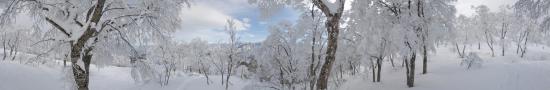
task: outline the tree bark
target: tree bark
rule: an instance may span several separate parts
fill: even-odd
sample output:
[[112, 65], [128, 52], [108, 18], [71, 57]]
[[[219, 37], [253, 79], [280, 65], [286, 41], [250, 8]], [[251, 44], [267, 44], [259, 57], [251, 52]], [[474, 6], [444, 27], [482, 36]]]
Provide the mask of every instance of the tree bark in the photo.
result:
[[[318, 66], [314, 63], [316, 62], [315, 57], [316, 56], [315, 51], [316, 38], [317, 34], [317, 29], [318, 25], [316, 24], [314, 29], [312, 31], [313, 36], [312, 34], [311, 52], [311, 62], [309, 67], [309, 71], [308, 75], [309, 79], [309, 86], [310, 90], [313, 90], [315, 86], [316, 73], [317, 71], [315, 70], [317, 70], [315, 66]], [[315, 15], [314, 17], [315, 13], [313, 11], [314, 6], [312, 6], [312, 12], [311, 10], [312, 18], [315, 22]]]
[[376, 65], [375, 67], [376, 63], [375, 65], [374, 62], [372, 59], [370, 60], [372, 64], [371, 64], [372, 78], [372, 82], [376, 82]]
[[380, 82], [381, 76], [382, 61], [384, 59], [382, 57], [378, 57], [377, 62], [377, 69], [376, 82]]
[[478, 42], [478, 50], [480, 50], [480, 46], [481, 46], [480, 42]]
[[505, 50], [506, 42], [504, 41], [506, 37], [507, 32], [506, 28], [508, 25], [504, 23], [502, 24], [501, 35], [501, 39], [500, 37], [501, 40], [502, 54], [500, 55], [504, 56], [505, 54]]
[[[91, 38], [96, 37], [98, 32], [97, 32], [96, 28], [95, 28], [90, 25], [90, 26], [86, 27], [86, 29], [83, 33], [77, 40], [74, 44], [72, 42], [75, 42], [71, 41], [71, 55], [72, 67], [73, 75], [75, 79], [75, 83], [77, 84], [77, 89], [80, 90], [88, 90], [89, 74], [89, 66], [91, 62], [92, 56], [92, 54], [90, 53], [93, 49], [93, 45], [90, 47], [85, 47], [85, 46]], [[96, 5], [94, 8], [94, 12], [91, 14], [92, 16], [90, 20], [94, 23], [98, 23], [102, 17], [103, 13], [102, 13], [105, 2], [105, 0], [98, 0]], [[78, 65], [79, 59], [83, 59], [82, 60], [83, 65], [84, 63], [84, 69], [80, 66]], [[81, 58], [81, 52], [84, 56]], [[97, 37], [94, 42], [94, 44], [97, 40]]]
[[410, 60], [409, 64], [410, 68], [408, 69], [410, 69], [408, 74], [407, 81], [407, 86], [410, 87], [414, 87], [414, 83], [415, 75], [414, 76], [415, 70], [415, 64], [416, 54], [417, 53], [413, 52], [411, 57]]
[[427, 74], [427, 58], [428, 60], [426, 45], [423, 45], [423, 70], [422, 74]]
[[461, 52], [461, 50], [458, 45], [459, 44], [455, 43], [455, 47], [457, 51], [458, 56], [461, 58], [463, 58], [464, 57]]
[[411, 57], [408, 61], [407, 58], [408, 57], [404, 57], [406, 68], [406, 83], [409, 88], [412, 87], [414, 87], [414, 79], [415, 67], [416, 51], [411, 44], [408, 41], [406, 42], [405, 43], [409, 49]]
[[428, 58], [427, 53], [427, 46], [425, 42], [426, 42], [426, 35], [428, 34], [426, 34], [422, 36], [422, 40], [423, 44], [422, 43], [423, 48], [422, 46], [423, 52], [422, 50], [423, 54], [422, 52], [423, 56], [423, 70], [422, 74], [427, 74], [427, 62]]
[[494, 53], [494, 49], [493, 45], [494, 41], [493, 40], [493, 36], [491, 35], [490, 34], [488, 31], [483, 32], [485, 33], [486, 42], [491, 51], [491, 56], [494, 57], [495, 57]]
[[314, 5], [318, 7], [325, 15], [327, 18], [327, 22], [326, 20], [325, 27], [327, 28], [328, 36], [327, 40], [328, 42], [326, 54], [325, 62], [321, 68], [321, 72], [320, 73], [317, 82], [317, 90], [326, 90], [327, 88], [328, 81], [331, 71], [334, 61], [335, 63], [335, 58], [337, 46], [337, 42], [339, 31], [339, 22], [343, 12], [343, 9], [345, 1], [343, 0], [339, 0], [339, 6], [340, 6], [336, 12], [337, 13], [331, 13], [330, 9], [320, 0], [313, 0]]
[[7, 55], [7, 50], [6, 47], [7, 49], [6, 45], [7, 46], [5, 38], [4, 37], [3, 44], [3, 59], [4, 61]]
[[523, 49], [521, 49], [521, 56], [519, 57], [523, 58], [525, 53], [526, 53], [528, 39], [529, 33], [529, 31], [526, 31], [524, 45], [523, 44]]
[[[85, 45], [88, 41], [89, 39], [93, 37], [96, 32], [95, 30], [89, 29], [84, 32], [84, 34], [78, 40], [76, 43], [71, 46], [71, 57], [73, 73], [78, 90], [88, 90], [89, 74], [89, 66], [91, 61], [92, 55], [90, 52], [93, 50], [93, 47], [90, 47], [86, 48]], [[79, 59], [83, 60], [81, 62], [84, 64], [84, 68], [80, 68], [82, 67], [78, 64], [77, 64], [79, 61]], [[82, 59], [81, 57], [81, 53], [83, 54]]]

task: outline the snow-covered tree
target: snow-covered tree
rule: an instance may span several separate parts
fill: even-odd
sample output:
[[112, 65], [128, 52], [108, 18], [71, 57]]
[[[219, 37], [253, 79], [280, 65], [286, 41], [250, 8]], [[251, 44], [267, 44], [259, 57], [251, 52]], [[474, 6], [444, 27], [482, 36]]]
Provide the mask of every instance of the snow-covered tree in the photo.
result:
[[[321, 68], [317, 82], [317, 90], [326, 90], [328, 85], [328, 80], [333, 66], [335, 61], [336, 56], [338, 36], [340, 31], [340, 24], [343, 14], [344, 14], [345, 0], [338, 0], [334, 2], [330, 2], [326, 0], [312, 0], [310, 4], [320, 10], [326, 18], [325, 25], [327, 33], [327, 44], [326, 55], [324, 63]], [[268, 9], [274, 10], [271, 8], [278, 8], [282, 7], [286, 5], [293, 7], [303, 7], [307, 4], [303, 4], [302, 0], [290, 0], [270, 1], [249, 0], [249, 2], [256, 4], [259, 7], [265, 10], [270, 10]], [[266, 15], [270, 15], [267, 12]]]
[[2, 25], [6, 25], [14, 21], [13, 17], [20, 14], [21, 11], [27, 11], [34, 19], [38, 20], [37, 24], [50, 26], [54, 29], [48, 29], [55, 32], [62, 34], [47, 38], [60, 43], [69, 44], [70, 48], [65, 48], [70, 50], [69, 56], [72, 66], [72, 71], [76, 85], [79, 90], [87, 90], [89, 79], [89, 66], [94, 55], [99, 53], [102, 46], [98, 44], [110, 39], [107, 37], [113, 37], [113, 31], [122, 30], [122, 31], [143, 30], [149, 32], [170, 32], [175, 29], [178, 22], [177, 16], [180, 8], [187, 3], [187, 0], [172, 0], [152, 1], [148, 0], [128, 1], [91, 0], [12, 0], [1, 16]]

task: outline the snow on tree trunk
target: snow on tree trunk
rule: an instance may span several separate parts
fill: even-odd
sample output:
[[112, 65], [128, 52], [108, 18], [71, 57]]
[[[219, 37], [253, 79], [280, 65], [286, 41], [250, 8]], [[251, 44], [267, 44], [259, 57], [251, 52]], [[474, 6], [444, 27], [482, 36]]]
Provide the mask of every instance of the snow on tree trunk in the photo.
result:
[[423, 60], [423, 70], [422, 74], [427, 74], [427, 62], [428, 58], [427, 51], [427, 47], [425, 41], [426, 41], [426, 37], [425, 34], [422, 38], [422, 42], [425, 42], [422, 44], [422, 48]]
[[331, 73], [332, 68], [335, 61], [336, 56], [337, 42], [339, 33], [340, 23], [340, 18], [342, 17], [344, 6], [344, 0], [339, 0], [335, 7], [339, 7], [336, 9], [332, 9], [335, 10], [336, 11], [331, 11], [331, 8], [334, 8], [332, 7], [328, 7], [326, 3], [320, 0], [313, 0], [314, 5], [318, 8], [323, 12], [327, 19], [325, 23], [325, 28], [326, 26], [328, 36], [327, 40], [328, 42], [325, 61], [321, 68], [321, 69], [317, 82], [317, 90], [326, 90], [328, 85], [328, 80]]

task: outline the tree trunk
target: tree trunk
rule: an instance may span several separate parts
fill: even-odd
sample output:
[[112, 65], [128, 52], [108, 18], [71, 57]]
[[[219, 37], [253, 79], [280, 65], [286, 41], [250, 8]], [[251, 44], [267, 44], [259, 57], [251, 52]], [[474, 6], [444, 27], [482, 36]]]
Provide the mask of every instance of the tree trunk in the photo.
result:
[[517, 38], [516, 47], [517, 47], [516, 50], [516, 54], [519, 54], [520, 47], [523, 39], [522, 35], [523, 35], [522, 33], [518, 39]]
[[480, 42], [478, 42], [478, 50], [480, 50], [480, 46], [481, 46]]
[[[90, 52], [94, 49], [93, 45], [89, 47], [85, 47], [86, 43], [88, 43], [89, 39], [90, 39], [97, 36], [97, 32], [96, 28], [89, 25], [86, 29], [81, 36], [77, 39], [77, 41], [73, 44], [74, 41], [71, 41], [71, 57], [73, 73], [78, 90], [88, 90], [89, 74], [89, 66], [91, 62], [92, 56]], [[99, 23], [100, 20], [103, 14], [103, 9], [105, 2], [105, 0], [97, 0], [97, 3], [95, 7], [94, 6], [94, 11], [90, 20], [91, 22], [95, 23]], [[83, 60], [81, 61], [84, 65], [84, 69], [83, 70], [79, 64], [78, 66], [79, 60], [79, 58]], [[90, 44], [94, 44], [97, 40], [97, 37], [96, 39]], [[85, 55], [81, 58], [81, 54]]]
[[390, 55], [389, 58], [393, 69], [395, 67], [394, 63], [394, 59], [393, 55]]
[[[90, 53], [86, 53], [84, 57], [83, 56], [82, 61], [79, 61], [80, 58], [81, 60], [81, 53], [84, 46], [84, 44], [76, 43], [78, 44], [72, 45], [71, 54], [72, 67], [73, 75], [78, 90], [88, 90], [89, 72], [86, 70], [88, 70], [86, 66], [88, 66], [86, 62], [84, 61], [90, 61], [88, 60], [84, 60], [91, 58], [91, 55], [87, 55]], [[81, 62], [85, 65], [84, 66], [80, 66], [78, 63]], [[85, 68], [82, 68], [83, 67]]]
[[504, 23], [502, 24], [501, 35], [501, 39], [500, 37], [501, 40], [502, 54], [500, 55], [504, 56], [505, 54], [505, 50], [506, 42], [504, 41], [506, 36], [507, 31], [506, 28], [508, 25]]
[[382, 59], [384, 58], [379, 57], [377, 60], [377, 73], [376, 78], [377, 76], [376, 81], [376, 82], [380, 82], [381, 76], [382, 61]]
[[12, 57], [11, 61], [12, 59], [12, 61], [16, 59], [18, 52], [18, 48], [20, 39], [19, 38], [19, 31], [16, 36], [12, 46], [11, 51], [13, 51], [13, 55], [12, 56], [10, 52], [10, 54]]
[[417, 53], [413, 52], [411, 57], [410, 60], [409, 64], [410, 68], [408, 69], [411, 69], [407, 71], [410, 71], [406, 74], [408, 74], [407, 81], [407, 86], [410, 87], [414, 87], [414, 79], [415, 75], [414, 77], [415, 69], [415, 64], [416, 54]]
[[[308, 76], [310, 81], [309, 82], [309, 86], [310, 90], [313, 90], [315, 86], [315, 80], [316, 72], [314, 68], [315, 64], [315, 49], [316, 37], [316, 33], [315, 31], [317, 30], [317, 25], [314, 30], [316, 30], [314, 31], [312, 31], [312, 37], [311, 52], [311, 63], [310, 63]], [[313, 15], [313, 12], [312, 13]]]
[[333, 66], [334, 60], [335, 62], [335, 57], [337, 46], [337, 39], [339, 32], [339, 22], [338, 24], [339, 18], [333, 17], [333, 19], [328, 22], [327, 23], [328, 26], [327, 26], [329, 34], [328, 40], [328, 44], [326, 54], [325, 62], [322, 67], [319, 76], [318, 83], [318, 90], [326, 90], [327, 88], [328, 79], [330, 75], [331, 70]]
[[[71, 57], [73, 73], [78, 90], [88, 90], [88, 86], [89, 76], [88, 78], [89, 72], [89, 67], [92, 57], [91, 51], [93, 50], [93, 47], [87, 47], [86, 49], [85, 45], [88, 41], [89, 39], [93, 37], [96, 32], [95, 30], [89, 29], [83, 33], [83, 34], [77, 41], [76, 43], [71, 46]], [[84, 68], [83, 68], [77, 63], [82, 62], [84, 66]], [[83, 54], [82, 58], [81, 58], [81, 54]], [[82, 61], [79, 61], [80, 58]], [[94, 42], [98, 40], [96, 38], [96, 40]]]
[[411, 44], [408, 41], [406, 42], [405, 43], [409, 49], [411, 54], [410, 53], [411, 57], [408, 61], [406, 56], [405, 58], [404, 56], [404, 60], [406, 67], [406, 83], [408, 87], [414, 87], [414, 79], [415, 67], [416, 51]]
[[4, 37], [3, 44], [3, 59], [4, 61], [7, 55], [7, 48], [6, 50], [7, 46], [6, 48], [6, 41]]
[[232, 53], [229, 57], [230, 61], [229, 59], [227, 70], [227, 75], [225, 79], [226, 79], [225, 82], [225, 90], [228, 90], [229, 82], [230, 77], [231, 75], [233, 64], [232, 65], [233, 60]]
[[523, 49], [521, 51], [521, 56], [519, 57], [523, 58], [525, 53], [526, 53], [527, 45], [529, 32], [527, 31], [526, 31], [524, 44], [523, 47]]
[[487, 44], [491, 51], [491, 56], [494, 57], [495, 57], [494, 53], [494, 49], [493, 45], [494, 41], [493, 40], [493, 36], [492, 36], [487, 32], [489, 31], [485, 31], [486, 44]]
[[[428, 58], [427, 53], [427, 47], [425, 43], [421, 45], [423, 45], [422, 49], [423, 49], [422, 53], [423, 51], [422, 55], [423, 53], [423, 70], [422, 74], [427, 74], [427, 62]], [[425, 39], [424, 35], [422, 39], [423, 41], [424, 43], [425, 41]]]
[[67, 54], [66, 54], [63, 61], [63, 66], [67, 66], [67, 64], [66, 64], [69, 58]]
[[455, 47], [457, 51], [457, 55], [458, 54], [460, 58], [464, 58], [463, 54], [461, 53], [461, 49], [459, 47], [457, 43], [455, 43]]
[[426, 47], [424, 44], [423, 49], [423, 70], [422, 74], [426, 74], [427, 72], [427, 59], [428, 59]]
[[495, 57], [493, 45], [492, 47], [492, 42], [490, 45], [488, 42], [488, 45], [491, 51], [491, 56], [494, 57]]
[[320, 0], [313, 0], [314, 5], [316, 5], [325, 15], [327, 17], [326, 21], [325, 26], [327, 30], [328, 38], [328, 42], [325, 61], [322, 67], [321, 68], [319, 76], [317, 82], [317, 90], [326, 90], [327, 88], [328, 80], [331, 73], [332, 68], [335, 61], [335, 57], [337, 49], [337, 43], [339, 32], [339, 22], [341, 18], [343, 12], [344, 4], [344, 0], [339, 0], [340, 4], [339, 6], [340, 6], [336, 12], [337, 13], [332, 13], [328, 7]]
[[371, 59], [372, 66], [371, 64], [372, 78], [372, 82], [376, 82], [376, 65], [375, 67], [376, 63], [375, 65], [374, 63]]
[[409, 85], [410, 73], [409, 75], [410, 71], [409, 61], [408, 57], [404, 57], [403, 59], [405, 60], [403, 62], [405, 63], [406, 73], [406, 82], [407, 86], [411, 87]]

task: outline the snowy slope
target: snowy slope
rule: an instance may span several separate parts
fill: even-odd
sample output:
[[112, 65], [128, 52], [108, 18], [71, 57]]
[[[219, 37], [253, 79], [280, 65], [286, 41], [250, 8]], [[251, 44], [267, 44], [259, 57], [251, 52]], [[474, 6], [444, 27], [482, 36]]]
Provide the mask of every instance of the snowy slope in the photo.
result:
[[447, 48], [438, 48], [437, 55], [432, 55], [432, 57], [428, 63], [428, 74], [424, 75], [420, 74], [422, 69], [422, 64], [420, 60], [417, 60], [417, 73], [415, 81], [415, 87], [411, 88], [407, 88], [405, 81], [405, 72], [401, 69], [392, 69], [388, 64], [384, 71], [383, 70], [381, 83], [375, 83], [371, 82], [370, 76], [358, 76], [352, 78], [362, 78], [360, 79], [352, 79], [341, 87], [338, 89], [343, 90], [550, 90], [550, 85], [547, 84], [550, 83], [550, 60], [545, 60], [550, 54], [540, 47], [534, 47], [530, 49], [529, 54], [526, 58], [521, 58], [512, 50], [508, 51], [509, 54], [505, 56], [500, 56], [500, 51], [496, 57], [491, 57], [489, 50], [481, 50], [473, 49], [473, 52], [478, 52], [484, 60], [482, 68], [476, 69], [472, 69], [468, 70], [461, 66], [460, 65], [460, 60], [455, 53]]
[[60, 74], [58, 70], [51, 69], [47, 68], [40, 68], [43, 66], [36, 66], [36, 67], [18, 64], [7, 63], [5, 62], [1, 62], [0, 65], [0, 90], [53, 90], [60, 89], [64, 88], [64, 87], [63, 83], [59, 83], [63, 81], [62, 75]]
[[[117, 67], [113, 66], [98, 68], [91, 66], [90, 85], [90, 90], [221, 90], [226, 88], [221, 84], [221, 80], [220, 76], [211, 76], [211, 84], [207, 85], [204, 77], [190, 74], [178, 74], [175, 78], [170, 81], [169, 85], [163, 87], [154, 82], [143, 84], [135, 84], [129, 73], [131, 69], [124, 67]], [[0, 61], [0, 84], [0, 90], [70, 90], [70, 79], [66, 79], [61, 67], [57, 66], [47, 66], [43, 65], [39, 66], [35, 66], [23, 64], [16, 62]], [[228, 88], [231, 90], [241, 90], [249, 82], [233, 77], [231, 81], [232, 85]]]
[[[417, 73], [415, 83], [415, 87], [411, 88], [406, 87], [405, 82], [405, 73], [402, 68], [392, 68], [387, 61], [382, 74], [382, 79], [380, 83], [375, 83], [371, 82], [370, 74], [366, 74], [348, 77], [348, 81], [338, 88], [340, 90], [549, 90], [550, 76], [550, 53], [542, 47], [531, 46], [526, 57], [522, 58], [515, 54], [514, 50], [508, 50], [507, 55], [502, 57], [498, 52], [496, 57], [491, 57], [489, 51], [482, 48], [482, 50], [473, 49], [467, 52], [478, 52], [480, 57], [484, 59], [482, 68], [468, 70], [459, 65], [461, 61], [452, 50], [447, 47], [439, 47], [436, 54], [432, 54], [429, 63], [429, 73], [425, 75], [420, 74], [421, 68], [421, 60], [417, 60]], [[163, 87], [154, 82], [145, 84], [136, 84], [130, 75], [130, 69], [126, 67], [107, 66], [99, 68], [93, 65], [91, 67], [90, 90], [224, 90], [220, 76], [214, 75], [210, 76], [211, 84], [207, 86], [205, 78], [200, 75], [194, 74], [188, 74], [180, 72], [170, 81], [169, 85]], [[71, 84], [71, 79], [66, 78], [66, 71], [60, 63], [35, 64], [22, 64], [17, 61], [7, 61], [0, 61], [0, 90], [70, 90]], [[255, 83], [251, 80], [243, 80], [236, 77], [232, 77], [230, 90], [242, 90], [244, 89], [255, 90], [259, 88], [252, 88]]]

